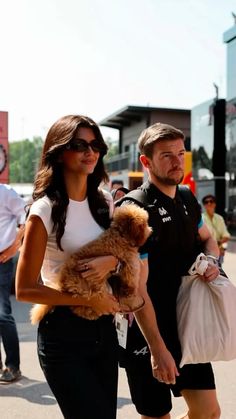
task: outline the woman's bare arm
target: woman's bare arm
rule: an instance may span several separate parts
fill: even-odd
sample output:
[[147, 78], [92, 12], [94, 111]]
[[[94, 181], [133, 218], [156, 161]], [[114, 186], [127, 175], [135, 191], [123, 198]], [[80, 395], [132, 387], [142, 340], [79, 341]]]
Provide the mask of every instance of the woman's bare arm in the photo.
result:
[[38, 280], [44, 257], [48, 237], [47, 232], [42, 221], [39, 217], [34, 215], [29, 218], [26, 224], [24, 240], [23, 242], [17, 267], [16, 278], [16, 297], [18, 300], [51, 305], [79, 305], [92, 306], [96, 311], [96, 307], [101, 312], [107, 313], [108, 312], [115, 312], [119, 311], [119, 306], [115, 298], [109, 294], [102, 299], [95, 297], [88, 299], [80, 297], [73, 298], [70, 294], [61, 292], [57, 290], [41, 284]]

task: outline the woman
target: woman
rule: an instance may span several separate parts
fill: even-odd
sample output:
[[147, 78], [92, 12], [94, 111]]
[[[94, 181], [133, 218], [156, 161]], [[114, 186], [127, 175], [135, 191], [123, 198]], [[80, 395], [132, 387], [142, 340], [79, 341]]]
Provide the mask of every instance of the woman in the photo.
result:
[[[100, 182], [108, 180], [102, 159], [108, 150], [97, 124], [86, 116], [65, 116], [57, 121], [50, 129], [47, 135], [42, 154], [40, 167], [35, 180], [33, 195], [33, 203], [30, 210], [16, 276], [16, 295], [19, 300], [36, 303], [51, 304], [57, 307], [40, 322], [38, 330], [38, 354], [40, 363], [48, 383], [58, 402], [65, 419], [116, 419], [117, 381], [117, 337], [112, 315], [119, 311], [118, 301], [109, 293], [102, 299], [97, 298], [86, 299], [79, 297], [73, 298], [68, 294], [59, 292], [54, 285], [54, 278], [67, 257], [81, 246], [95, 238], [109, 225], [109, 207], [99, 186]], [[112, 256], [105, 256], [96, 259], [83, 261], [78, 268], [85, 278], [101, 278], [110, 271], [115, 271], [118, 261]], [[92, 306], [100, 316], [98, 320], [90, 321], [74, 315], [70, 309], [70, 305], [81, 305]], [[41, 272], [42, 281], [38, 281]]]
[[202, 198], [202, 202], [204, 209], [203, 215], [203, 219], [209, 229], [212, 236], [217, 242], [219, 249], [219, 263], [223, 265], [225, 252], [227, 248], [227, 243], [230, 238], [230, 234], [228, 230], [223, 217], [219, 214], [215, 212], [216, 208], [216, 198], [213, 194], [208, 194]]

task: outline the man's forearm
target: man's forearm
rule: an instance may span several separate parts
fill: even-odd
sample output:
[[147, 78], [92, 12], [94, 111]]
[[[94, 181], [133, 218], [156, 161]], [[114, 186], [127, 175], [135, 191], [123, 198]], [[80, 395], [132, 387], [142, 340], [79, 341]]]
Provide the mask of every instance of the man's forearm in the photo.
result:
[[22, 243], [23, 235], [24, 237], [25, 226], [23, 225], [19, 225], [15, 240], [14, 241], [9, 248], [4, 251], [8, 251], [10, 257], [13, 257], [17, 252], [20, 248]]
[[209, 237], [204, 243], [204, 252], [206, 255], [210, 255], [214, 256], [218, 258], [219, 256], [219, 248], [217, 242], [211, 237]]
[[24, 226], [23, 224], [18, 226], [18, 230], [16, 236], [16, 237], [12, 245], [13, 246], [17, 249], [15, 250], [18, 251], [21, 245], [24, 234], [25, 228], [25, 224]]
[[212, 236], [206, 224], [204, 223], [202, 227], [198, 229], [199, 234], [204, 246], [204, 253], [207, 255], [211, 255], [216, 257], [217, 259], [219, 256], [219, 250], [218, 245], [216, 241]]
[[155, 312], [150, 298], [147, 293], [144, 297], [145, 299], [145, 304], [143, 308], [139, 311], [135, 313], [135, 317], [141, 331], [145, 338], [147, 342], [151, 352], [155, 351], [159, 347], [166, 346], [161, 336], [158, 326], [155, 313]]

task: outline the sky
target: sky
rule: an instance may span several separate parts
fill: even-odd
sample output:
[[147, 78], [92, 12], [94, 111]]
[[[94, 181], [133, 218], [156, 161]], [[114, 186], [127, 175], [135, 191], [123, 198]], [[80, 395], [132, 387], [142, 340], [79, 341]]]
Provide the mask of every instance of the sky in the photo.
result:
[[[13, 141], [40, 136], [44, 138], [51, 125], [62, 116], [69, 114], [83, 114], [89, 116], [98, 122], [127, 105], [166, 107], [189, 109], [215, 96], [214, 82], [219, 88], [219, 97], [226, 97], [226, 46], [223, 42], [223, 33], [235, 24], [231, 12], [236, 13], [236, 0], [60, 0], [0, 0], [0, 111], [9, 111], [9, 140]], [[109, 136], [115, 139], [117, 134], [114, 130], [102, 129], [104, 136]]]

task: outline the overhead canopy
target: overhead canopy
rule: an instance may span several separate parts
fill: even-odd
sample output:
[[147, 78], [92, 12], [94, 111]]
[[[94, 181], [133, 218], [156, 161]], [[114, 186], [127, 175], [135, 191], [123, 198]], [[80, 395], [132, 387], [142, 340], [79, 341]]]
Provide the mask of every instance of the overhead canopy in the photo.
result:
[[[136, 122], [140, 122], [144, 116], [145, 115], [149, 115], [151, 112], [161, 110], [169, 111], [173, 111], [173, 109], [169, 108], [146, 107], [140, 106], [126, 106], [118, 111], [99, 122], [99, 125], [117, 129], [121, 129], [124, 127], [130, 126], [131, 124]], [[180, 111], [186, 111], [183, 109], [181, 110], [177, 110]]]

